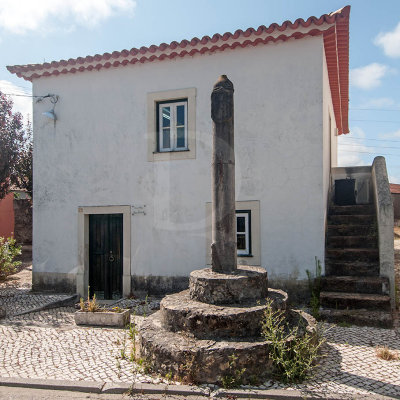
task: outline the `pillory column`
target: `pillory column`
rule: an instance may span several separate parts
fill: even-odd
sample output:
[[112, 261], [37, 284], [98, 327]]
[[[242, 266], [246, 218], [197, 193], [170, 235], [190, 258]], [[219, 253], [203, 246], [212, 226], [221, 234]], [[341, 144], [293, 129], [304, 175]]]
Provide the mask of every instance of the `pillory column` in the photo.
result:
[[233, 94], [234, 90], [232, 82], [228, 79], [226, 75], [222, 75], [215, 84], [211, 96], [211, 116], [213, 123], [212, 179], [212, 271], [222, 273], [234, 273], [237, 269], [236, 223], [235, 206], [235, 166], [234, 143], [234, 125]]

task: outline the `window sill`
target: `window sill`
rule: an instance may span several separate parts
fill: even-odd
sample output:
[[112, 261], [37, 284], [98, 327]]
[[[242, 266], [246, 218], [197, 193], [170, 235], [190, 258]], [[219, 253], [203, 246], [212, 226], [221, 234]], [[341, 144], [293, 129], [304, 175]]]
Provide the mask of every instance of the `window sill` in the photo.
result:
[[153, 154], [162, 154], [177, 153], [186, 152], [190, 152], [190, 149], [183, 149], [181, 150], [162, 151], [154, 151]]
[[239, 258], [250, 257], [255, 257], [251, 254], [241, 254], [239, 255], [238, 253], [237, 257]]

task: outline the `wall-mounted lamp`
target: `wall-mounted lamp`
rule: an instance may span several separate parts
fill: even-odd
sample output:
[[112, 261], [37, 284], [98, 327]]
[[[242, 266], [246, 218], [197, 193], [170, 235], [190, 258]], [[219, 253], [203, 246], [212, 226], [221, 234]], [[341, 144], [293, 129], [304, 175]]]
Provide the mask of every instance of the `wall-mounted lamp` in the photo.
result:
[[57, 119], [55, 113], [54, 114], [54, 109], [52, 109], [52, 110], [44, 112], [41, 114], [49, 118], [50, 119], [55, 120]]
[[54, 125], [56, 123], [57, 117], [54, 110], [55, 108], [56, 103], [57, 103], [59, 98], [58, 95], [51, 94], [47, 94], [49, 95], [43, 96], [38, 98], [36, 102], [42, 102], [45, 98], [49, 98], [50, 101], [53, 105], [52, 109], [48, 111], [42, 113], [42, 115], [43, 115], [50, 119], [54, 121]]

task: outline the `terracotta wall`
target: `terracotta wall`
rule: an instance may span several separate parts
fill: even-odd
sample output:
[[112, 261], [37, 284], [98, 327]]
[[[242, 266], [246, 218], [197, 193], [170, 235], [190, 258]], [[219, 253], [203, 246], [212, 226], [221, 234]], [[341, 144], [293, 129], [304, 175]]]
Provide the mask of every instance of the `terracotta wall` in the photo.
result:
[[15, 199], [13, 204], [14, 208], [14, 220], [15, 225], [14, 236], [18, 243], [23, 244], [32, 244], [32, 208], [31, 203], [29, 199], [25, 199], [19, 198], [20, 199]]
[[5, 237], [9, 237], [13, 234], [14, 230], [14, 215], [13, 200], [14, 196], [13, 193], [9, 193], [4, 199], [0, 200], [0, 236]]

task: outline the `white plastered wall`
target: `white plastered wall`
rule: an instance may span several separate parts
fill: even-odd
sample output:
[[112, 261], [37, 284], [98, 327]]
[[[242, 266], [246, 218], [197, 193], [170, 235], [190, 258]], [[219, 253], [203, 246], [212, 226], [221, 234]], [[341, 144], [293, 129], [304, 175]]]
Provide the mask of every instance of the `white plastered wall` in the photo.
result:
[[[323, 45], [321, 36], [304, 39], [164, 61], [38, 79], [33, 82], [34, 95], [53, 93], [60, 97], [55, 109], [58, 119], [55, 124], [41, 114], [52, 106], [45, 101], [34, 105], [34, 273], [77, 273], [78, 263], [77, 213], [79, 205], [92, 206], [131, 205], [133, 211], [145, 206], [146, 214], [134, 214], [131, 218], [131, 273], [137, 275], [184, 276], [206, 264], [205, 236], [206, 232], [205, 204], [211, 200], [211, 139], [210, 96], [213, 85], [220, 74], [227, 74], [235, 86], [236, 199], [240, 201], [255, 200], [260, 201], [261, 265], [267, 268], [270, 277], [305, 278], [305, 268], [312, 268], [315, 256], [324, 259], [325, 180], [322, 175], [323, 165]], [[149, 92], [196, 88], [196, 159], [147, 162], [147, 96]]]
[[331, 178], [331, 168], [337, 166], [337, 126], [333, 107], [327, 67], [325, 53], [323, 53], [322, 61], [323, 59], [323, 172], [323, 200], [325, 207], [324, 214], [325, 212], [325, 227], [326, 225], [329, 203], [329, 194]]

